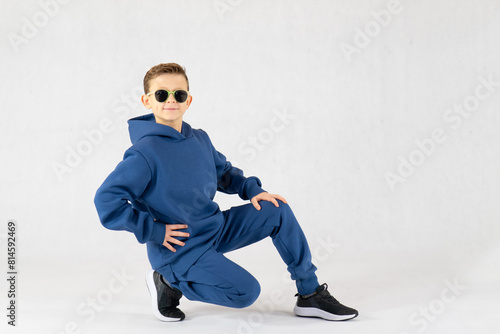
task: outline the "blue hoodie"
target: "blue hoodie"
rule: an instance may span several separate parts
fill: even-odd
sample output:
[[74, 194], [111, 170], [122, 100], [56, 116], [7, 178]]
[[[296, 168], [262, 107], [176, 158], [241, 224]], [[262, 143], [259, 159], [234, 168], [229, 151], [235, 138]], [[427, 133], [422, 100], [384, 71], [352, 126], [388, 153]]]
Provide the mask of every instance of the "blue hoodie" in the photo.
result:
[[[128, 120], [130, 136], [133, 145], [125, 153], [122, 160], [97, 191], [94, 201], [103, 227], [113, 230], [124, 230], [134, 233], [139, 243], [147, 243], [148, 256], [153, 268], [157, 269], [169, 264], [179, 268], [187, 269], [208, 249], [213, 245], [216, 237], [224, 222], [224, 217], [217, 204], [213, 200], [217, 190], [229, 194], [237, 193], [243, 200], [247, 200], [264, 191], [258, 178], [254, 177], [245, 178], [241, 170], [232, 166], [226, 158], [214, 148], [206, 132], [200, 129], [192, 129], [190, 125], [183, 121], [181, 133], [171, 127], [156, 123], [153, 113]], [[166, 230], [166, 224], [185, 224], [189, 227], [184, 231], [190, 234], [190, 238], [178, 238], [186, 243], [183, 247], [172, 245], [177, 249], [175, 253], [163, 246]]]

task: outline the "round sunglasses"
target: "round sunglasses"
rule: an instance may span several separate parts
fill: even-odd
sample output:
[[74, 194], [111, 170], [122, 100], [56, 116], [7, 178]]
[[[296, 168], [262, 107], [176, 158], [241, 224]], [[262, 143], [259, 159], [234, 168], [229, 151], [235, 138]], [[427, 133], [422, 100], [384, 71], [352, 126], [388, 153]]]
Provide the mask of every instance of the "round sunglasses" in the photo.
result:
[[173, 94], [174, 98], [178, 103], [182, 103], [186, 101], [189, 95], [189, 92], [184, 90], [169, 91], [165, 90], [161, 89], [163, 90], [158, 90], [153, 93], [153, 92], [147, 94], [148, 96], [152, 94], [154, 94], [157, 101], [161, 103], [165, 102], [168, 98], [170, 94]]

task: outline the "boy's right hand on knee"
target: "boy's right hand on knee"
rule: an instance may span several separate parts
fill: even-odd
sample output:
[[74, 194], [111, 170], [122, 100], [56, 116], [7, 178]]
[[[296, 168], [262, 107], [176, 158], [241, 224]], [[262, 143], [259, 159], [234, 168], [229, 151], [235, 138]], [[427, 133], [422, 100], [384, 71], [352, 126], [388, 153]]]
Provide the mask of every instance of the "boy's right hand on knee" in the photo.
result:
[[187, 225], [179, 224], [166, 224], [166, 232], [164, 241], [162, 245], [169, 249], [171, 251], [176, 253], [176, 249], [171, 245], [173, 244], [181, 246], [185, 246], [185, 243], [177, 239], [176, 237], [186, 237], [186, 238], [190, 236], [189, 234], [190, 233], [177, 231], [177, 230], [182, 229], [187, 229], [188, 227]]

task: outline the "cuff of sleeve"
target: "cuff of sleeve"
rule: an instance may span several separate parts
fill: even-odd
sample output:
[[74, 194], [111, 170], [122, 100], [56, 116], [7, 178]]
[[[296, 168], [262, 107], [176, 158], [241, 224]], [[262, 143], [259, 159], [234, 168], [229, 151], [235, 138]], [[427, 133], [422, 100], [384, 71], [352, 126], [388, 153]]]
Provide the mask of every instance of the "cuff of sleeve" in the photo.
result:
[[256, 177], [250, 177], [245, 180], [245, 181], [243, 185], [242, 190], [239, 195], [244, 200], [248, 200], [259, 194], [266, 191], [261, 188], [262, 182]]
[[153, 225], [153, 230], [149, 241], [155, 243], [159, 244], [163, 244], [163, 243], [165, 239], [166, 229], [166, 225], [162, 223], [158, 222], [154, 222]]

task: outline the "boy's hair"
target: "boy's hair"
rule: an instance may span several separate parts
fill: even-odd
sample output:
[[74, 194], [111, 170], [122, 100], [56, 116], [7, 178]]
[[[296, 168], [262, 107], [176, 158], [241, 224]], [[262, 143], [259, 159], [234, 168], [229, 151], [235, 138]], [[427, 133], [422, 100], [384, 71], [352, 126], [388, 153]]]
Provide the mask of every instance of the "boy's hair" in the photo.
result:
[[162, 63], [151, 68], [146, 74], [143, 81], [145, 95], [149, 93], [150, 85], [150, 81], [159, 76], [165, 74], [179, 74], [184, 76], [187, 82], [187, 87], [189, 92], [189, 82], [188, 78], [186, 74], [185, 68], [175, 63]]

